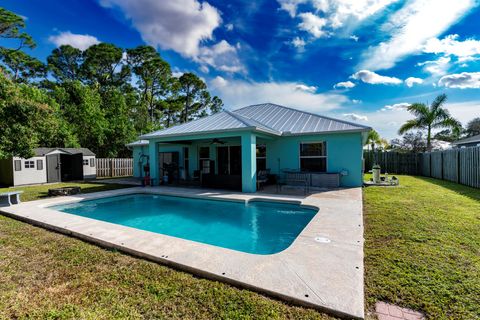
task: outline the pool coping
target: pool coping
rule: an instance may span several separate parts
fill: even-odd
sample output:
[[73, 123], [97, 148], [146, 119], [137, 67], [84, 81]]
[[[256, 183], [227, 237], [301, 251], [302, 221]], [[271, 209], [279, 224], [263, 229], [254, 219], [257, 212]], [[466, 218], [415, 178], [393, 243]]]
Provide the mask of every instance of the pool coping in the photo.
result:
[[[134, 255], [164, 264], [201, 276], [259, 292], [294, 303], [324, 311], [340, 317], [355, 318], [364, 318], [363, 265], [363, 236], [362, 193], [361, 188], [339, 189], [316, 193], [305, 197], [272, 195], [256, 193], [252, 194], [202, 189], [159, 187], [134, 187], [79, 195], [38, 200], [0, 208], [2, 214], [36, 225]], [[197, 198], [237, 201], [261, 200], [299, 203], [303, 206], [319, 208], [319, 212], [315, 215], [288, 248], [278, 253], [267, 255], [252, 254], [133, 228], [53, 210], [49, 206], [136, 193], [157, 194]], [[316, 242], [315, 237], [323, 237], [329, 239], [329, 243]]]

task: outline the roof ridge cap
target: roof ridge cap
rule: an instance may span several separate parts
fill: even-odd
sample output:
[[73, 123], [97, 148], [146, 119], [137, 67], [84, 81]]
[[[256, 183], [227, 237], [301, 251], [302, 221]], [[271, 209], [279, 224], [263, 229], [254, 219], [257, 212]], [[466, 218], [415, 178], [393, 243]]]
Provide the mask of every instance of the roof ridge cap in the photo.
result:
[[248, 127], [253, 127], [255, 126], [246, 121], [245, 120], [245, 119], [250, 120], [252, 120], [248, 118], [240, 115], [235, 113], [235, 112], [227, 110], [224, 110], [226, 113], [233, 117], [240, 122]]
[[249, 125], [256, 127], [258, 126], [255, 124], [259, 124], [264, 127], [274, 132], [276, 132], [282, 134], [282, 132], [267, 125], [262, 122], [255, 119], [253, 119], [237, 113], [234, 111], [229, 111], [229, 115], [230, 114], [238, 119], [239, 117], [253, 122]]
[[244, 109], [250, 107], [261, 105], [271, 105], [285, 109], [310, 115], [330, 120], [339, 122], [366, 129], [371, 127], [364, 125], [340, 119], [327, 116], [318, 114], [312, 112], [306, 111], [301, 110], [286, 106], [281, 105], [274, 103], [267, 102], [267, 103], [256, 104], [247, 106], [244, 107], [236, 110], [235, 111]]

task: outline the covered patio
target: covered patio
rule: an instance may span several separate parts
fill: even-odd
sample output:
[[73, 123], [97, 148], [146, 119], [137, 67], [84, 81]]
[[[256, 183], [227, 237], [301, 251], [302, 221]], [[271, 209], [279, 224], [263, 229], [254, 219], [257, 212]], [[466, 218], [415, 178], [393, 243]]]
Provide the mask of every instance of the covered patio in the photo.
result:
[[257, 170], [266, 170], [266, 157], [265, 150], [267, 141], [274, 138], [266, 134], [249, 131], [233, 132], [215, 133], [177, 137], [169, 137], [151, 140], [149, 145], [150, 173], [154, 184], [191, 184], [206, 187], [226, 189], [247, 192], [255, 192], [257, 188]]

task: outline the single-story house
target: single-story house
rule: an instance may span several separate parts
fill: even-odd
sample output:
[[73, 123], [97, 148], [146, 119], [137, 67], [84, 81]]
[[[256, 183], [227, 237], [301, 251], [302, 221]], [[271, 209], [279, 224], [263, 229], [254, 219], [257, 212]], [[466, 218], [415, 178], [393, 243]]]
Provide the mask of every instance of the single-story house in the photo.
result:
[[457, 148], [472, 147], [476, 146], [480, 146], [480, 134], [478, 135], [477, 135], [469, 137], [452, 142], [452, 145]]
[[7, 186], [16, 186], [23, 185], [78, 180], [89, 179], [96, 179], [95, 153], [86, 148], [35, 148], [33, 157], [27, 159], [18, 157], [14, 157], [0, 160], [0, 184]]
[[312, 172], [312, 185], [328, 174], [337, 175], [340, 187], [357, 187], [363, 184], [362, 167], [362, 149], [370, 127], [274, 104], [266, 103], [246, 107], [232, 111], [224, 111], [186, 123], [150, 133], [140, 136], [142, 140], [128, 145], [132, 149], [136, 168], [135, 176], [140, 177], [145, 174], [141, 168], [148, 162], [153, 185], [164, 181], [166, 176], [174, 180], [198, 179], [199, 175], [213, 187], [227, 187], [248, 192], [256, 192], [257, 171], [267, 170], [273, 175], [280, 175], [284, 172]]

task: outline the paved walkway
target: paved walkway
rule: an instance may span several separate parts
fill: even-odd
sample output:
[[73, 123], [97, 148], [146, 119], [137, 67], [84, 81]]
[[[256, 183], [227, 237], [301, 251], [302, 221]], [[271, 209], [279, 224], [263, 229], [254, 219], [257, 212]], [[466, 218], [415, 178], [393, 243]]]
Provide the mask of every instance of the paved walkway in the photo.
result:
[[424, 315], [421, 313], [410, 309], [404, 308], [399, 307], [395, 305], [382, 302], [376, 302], [376, 312], [379, 320], [421, 320], [425, 319]]

